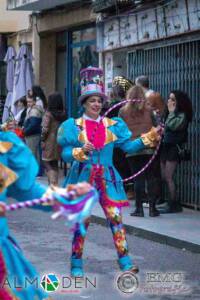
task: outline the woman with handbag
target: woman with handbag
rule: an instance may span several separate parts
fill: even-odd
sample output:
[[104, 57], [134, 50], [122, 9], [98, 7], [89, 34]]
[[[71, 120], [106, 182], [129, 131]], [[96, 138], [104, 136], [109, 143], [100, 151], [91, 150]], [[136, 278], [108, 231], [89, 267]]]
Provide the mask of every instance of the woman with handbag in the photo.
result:
[[187, 142], [187, 132], [189, 123], [192, 121], [192, 104], [187, 94], [179, 90], [175, 90], [170, 92], [168, 101], [167, 106], [167, 115], [165, 119], [165, 126], [164, 135], [161, 148], [161, 170], [162, 176], [166, 183], [169, 193], [169, 197], [168, 202], [166, 208], [160, 209], [160, 213], [174, 213], [182, 211], [182, 207], [177, 198], [176, 193], [176, 189], [174, 180], [174, 176], [177, 166], [181, 159], [180, 154], [180, 149], [182, 149], [183, 144]]

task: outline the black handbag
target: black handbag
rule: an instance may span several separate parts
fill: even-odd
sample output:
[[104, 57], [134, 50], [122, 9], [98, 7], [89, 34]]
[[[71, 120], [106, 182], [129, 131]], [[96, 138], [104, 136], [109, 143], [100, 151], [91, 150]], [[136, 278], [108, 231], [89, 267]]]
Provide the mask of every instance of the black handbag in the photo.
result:
[[190, 150], [185, 148], [186, 147], [182, 147], [177, 144], [176, 144], [178, 151], [178, 155], [180, 160], [185, 161], [190, 161], [191, 159], [191, 152]]

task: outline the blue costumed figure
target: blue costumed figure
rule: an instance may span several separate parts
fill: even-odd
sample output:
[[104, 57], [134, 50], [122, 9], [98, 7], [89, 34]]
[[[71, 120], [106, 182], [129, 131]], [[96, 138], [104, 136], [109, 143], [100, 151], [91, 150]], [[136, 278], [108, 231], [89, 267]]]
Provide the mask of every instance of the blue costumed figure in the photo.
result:
[[[20, 201], [29, 199], [40, 198], [45, 192], [48, 189], [35, 182], [35, 178], [38, 172], [38, 166], [31, 152], [19, 138], [13, 133], [0, 131], [0, 201], [6, 203], [8, 197], [12, 197]], [[24, 286], [24, 282], [25, 278], [29, 278], [31, 280], [38, 276], [38, 275], [33, 266], [25, 258], [15, 239], [10, 235], [6, 216], [5, 215], [1, 205], [0, 228], [0, 260], [1, 264], [0, 269], [0, 299], [5, 300], [18, 300], [48, 299], [48, 295], [39, 288], [38, 289], [33, 285], [23, 289], [16, 289], [14, 283], [17, 279], [17, 285]]]
[[[36, 161], [31, 152], [21, 139], [20, 139], [13, 133], [0, 130], [0, 300], [37, 300], [50, 299], [46, 293], [40, 288], [33, 284], [25, 286], [24, 282], [26, 277], [31, 283], [35, 278], [39, 279], [39, 275], [28, 260], [24, 256], [16, 241], [11, 235], [9, 231], [6, 215], [6, 205], [7, 197], [11, 197], [17, 200], [22, 201], [41, 198], [55, 200], [59, 200], [63, 206], [56, 201], [52, 203], [61, 208], [61, 215], [70, 216], [70, 222], [82, 220], [90, 213], [94, 191], [91, 196], [84, 200], [80, 210], [79, 201], [82, 201], [82, 195], [87, 192], [87, 184], [73, 186], [73, 196], [77, 194], [74, 191], [78, 186], [77, 195], [81, 198], [70, 202], [65, 197], [65, 189], [56, 188], [48, 188], [35, 182], [35, 178], [38, 172], [38, 166]], [[39, 206], [43, 210], [51, 210], [50, 206]], [[23, 287], [17, 290], [16, 285]], [[66, 194], [68, 198], [68, 192]]]
[[[128, 249], [125, 231], [122, 221], [121, 207], [128, 205], [128, 201], [123, 187], [123, 183], [119, 174], [113, 165], [113, 150], [116, 146], [128, 153], [133, 153], [139, 151], [147, 146], [154, 147], [160, 137], [157, 129], [153, 128], [150, 132], [131, 142], [131, 133], [125, 123], [121, 118], [115, 118], [111, 119], [107, 118], [101, 119], [100, 115], [103, 103], [106, 98], [103, 88], [102, 73], [102, 69], [90, 67], [81, 71], [81, 95], [79, 99], [81, 104], [85, 111], [82, 117], [77, 119], [70, 118], [60, 125], [57, 141], [62, 148], [62, 157], [65, 162], [73, 162], [68, 176], [66, 179], [65, 184], [81, 182], [86, 181], [95, 186], [99, 193], [100, 202], [112, 231], [114, 243], [118, 254], [118, 261], [121, 271], [129, 271], [138, 272], [138, 267], [134, 265], [132, 260], [128, 254]], [[71, 269], [71, 275], [74, 277], [78, 276], [80, 277], [84, 276], [82, 256], [85, 237], [81, 233], [80, 229], [77, 225], [72, 244]], [[89, 218], [85, 223], [85, 229], [89, 224]]]

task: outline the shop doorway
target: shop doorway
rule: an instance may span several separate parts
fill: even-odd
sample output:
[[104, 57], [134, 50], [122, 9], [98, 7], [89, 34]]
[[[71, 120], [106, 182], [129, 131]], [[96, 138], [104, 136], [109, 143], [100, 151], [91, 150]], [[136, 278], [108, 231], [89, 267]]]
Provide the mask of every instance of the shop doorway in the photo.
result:
[[96, 27], [92, 25], [81, 27], [82, 28], [69, 31], [64, 31], [57, 34], [57, 42], [56, 77], [56, 89], [62, 94], [64, 101], [68, 117], [78, 117], [80, 114], [80, 108], [78, 103], [78, 99], [80, 94], [80, 70], [85, 67], [92, 66], [98, 67], [98, 54], [96, 50]]
[[78, 117], [81, 113], [79, 105], [78, 100], [80, 93], [80, 70], [89, 66], [98, 67], [98, 54], [96, 50], [96, 27], [88, 27], [83, 29], [71, 31], [68, 34], [68, 46], [69, 44], [68, 53], [68, 82], [67, 87], [68, 103], [69, 115], [74, 117]]

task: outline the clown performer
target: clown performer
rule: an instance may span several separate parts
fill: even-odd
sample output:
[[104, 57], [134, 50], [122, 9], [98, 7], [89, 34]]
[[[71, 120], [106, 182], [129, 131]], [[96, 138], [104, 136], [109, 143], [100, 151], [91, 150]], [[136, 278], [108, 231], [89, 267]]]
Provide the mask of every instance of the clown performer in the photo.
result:
[[[8, 131], [6, 132], [3, 131], [3, 126], [1, 126], [0, 135], [0, 300], [38, 300], [49, 299], [48, 295], [34, 285], [30, 284], [29, 286], [23, 288], [24, 285], [24, 278], [29, 278], [30, 282], [35, 278], [39, 276], [31, 264], [24, 256], [15, 239], [10, 235], [6, 215], [6, 201], [7, 197], [11, 197], [21, 201], [29, 200], [44, 197], [51, 197], [51, 201], [58, 197], [61, 198], [64, 189], [62, 189], [58, 188], [57, 195], [54, 196], [56, 188], [47, 188], [35, 182], [35, 178], [38, 172], [38, 167], [36, 161], [28, 147], [13, 133]], [[83, 183], [82, 187], [79, 185], [71, 186], [76, 189], [77, 197], [87, 193], [88, 187], [88, 183]], [[51, 210], [52, 206], [39, 206], [43, 210]], [[17, 289], [15, 282], [22, 287], [21, 289]], [[23, 202], [11, 205], [17, 205], [25, 203]], [[55, 200], [52, 204], [59, 204]], [[59, 193], [59, 189], [62, 190], [62, 192]], [[77, 201], [78, 197], [73, 201]], [[75, 214], [79, 216], [79, 212]]]
[[[118, 254], [118, 262], [121, 270], [125, 271], [129, 270], [136, 273], [138, 272], [138, 267], [134, 265], [128, 253], [128, 249], [125, 231], [122, 221], [121, 207], [128, 205], [128, 201], [123, 187], [123, 183], [119, 174], [113, 166], [113, 151], [114, 147], [118, 147], [128, 153], [134, 153], [148, 146], [152, 147], [160, 139], [159, 128], [152, 128], [151, 131], [143, 135], [139, 138], [133, 141], [130, 140], [132, 134], [122, 119], [117, 117], [112, 119], [106, 118], [101, 119], [100, 115], [103, 104], [106, 99], [106, 96], [103, 89], [102, 70], [98, 68], [89, 67], [81, 71], [81, 95], [79, 99], [81, 105], [84, 109], [83, 117], [76, 119], [71, 118], [62, 123], [58, 131], [58, 142], [62, 148], [62, 157], [65, 162], [73, 162], [70, 172], [66, 180], [65, 184], [81, 182], [86, 181], [95, 186], [99, 193], [100, 204], [103, 209], [112, 231], [114, 243]], [[77, 225], [72, 244], [71, 269], [71, 277], [84, 277], [82, 256], [85, 237], [81, 233]], [[89, 224], [89, 218], [84, 226], [87, 228]]]

